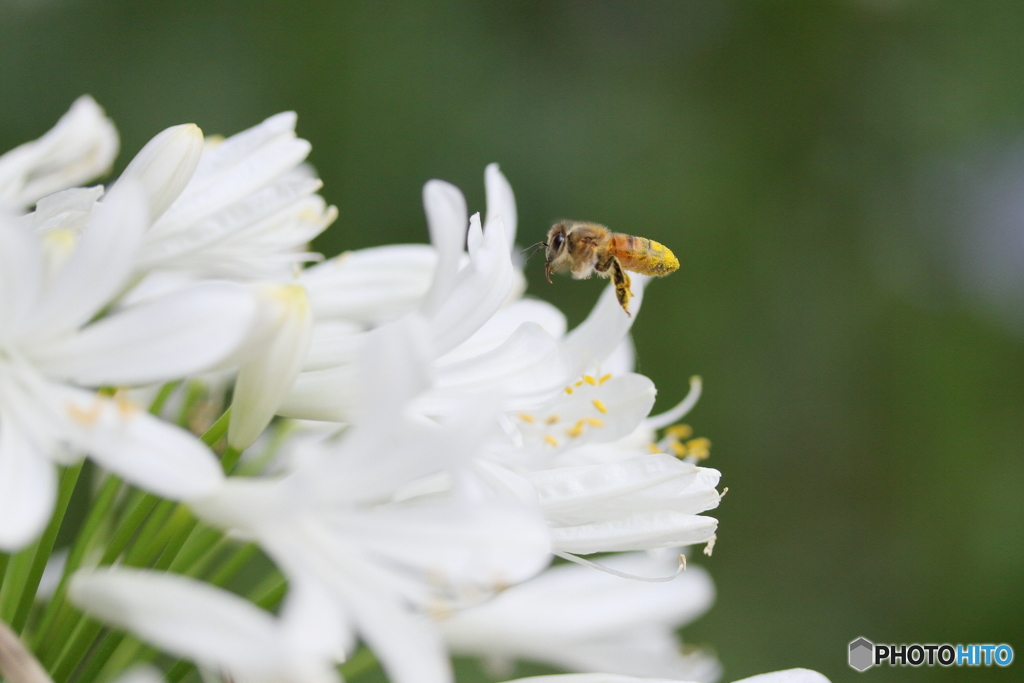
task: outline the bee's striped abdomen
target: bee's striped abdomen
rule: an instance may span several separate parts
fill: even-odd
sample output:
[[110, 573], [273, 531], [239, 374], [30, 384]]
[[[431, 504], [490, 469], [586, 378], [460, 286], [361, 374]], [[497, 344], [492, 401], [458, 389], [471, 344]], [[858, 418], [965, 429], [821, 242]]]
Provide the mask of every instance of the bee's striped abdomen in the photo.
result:
[[651, 276], [662, 276], [670, 274], [679, 268], [679, 261], [667, 247], [655, 241], [645, 238], [619, 233], [615, 233], [612, 238], [613, 242], [613, 251], [624, 269]]

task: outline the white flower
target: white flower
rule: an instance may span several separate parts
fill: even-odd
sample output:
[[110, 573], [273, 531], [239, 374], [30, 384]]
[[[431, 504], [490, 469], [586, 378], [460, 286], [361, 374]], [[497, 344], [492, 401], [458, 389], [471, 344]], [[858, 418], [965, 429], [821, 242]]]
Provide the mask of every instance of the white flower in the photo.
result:
[[[641, 678], [611, 674], [586, 673], [588, 674], [569, 674], [541, 676], [518, 679], [506, 683], [685, 683], [681, 681], [673, 681], [665, 679]], [[740, 680], [733, 683], [829, 683], [829, 679], [817, 672], [810, 670], [798, 668], [757, 675]]]
[[125, 629], [167, 652], [195, 661], [200, 668], [238, 683], [336, 683], [339, 679], [333, 665], [341, 656], [336, 646], [338, 623], [312, 599], [303, 599], [290, 592], [278, 618], [234, 594], [180, 575], [150, 571], [119, 568], [93, 571], [80, 570], [71, 579], [69, 595], [74, 603], [91, 615], [109, 624]]
[[319, 257], [306, 251], [306, 244], [332, 222], [338, 212], [315, 193], [323, 184], [308, 169], [299, 166], [311, 150], [308, 142], [295, 136], [296, 114], [287, 111], [220, 142], [203, 143], [202, 132], [193, 125], [175, 126], [154, 137], [131, 162], [121, 179], [138, 181], [146, 188], [152, 223], [140, 254], [139, 271], [171, 270], [200, 275], [245, 280], [289, 280], [295, 264]]
[[0, 156], [0, 203], [14, 209], [24, 209], [47, 195], [93, 179], [108, 171], [117, 153], [119, 145], [118, 136], [113, 124], [90, 96], [81, 96], [53, 128], [39, 139], [26, 143]]
[[16, 549], [31, 541], [49, 518], [56, 490], [53, 462], [70, 463], [86, 450], [99, 464], [164, 497], [185, 498], [209, 493], [221, 483], [220, 467], [207, 449], [192, 436], [147, 414], [120, 396], [109, 397], [79, 388], [141, 384], [163, 381], [208, 368], [226, 358], [245, 337], [256, 310], [250, 295], [243, 288], [225, 283], [202, 283], [97, 317], [124, 286], [134, 266], [146, 221], [142, 196], [132, 184], [126, 184], [84, 215], [88, 217], [80, 231], [50, 231], [43, 236], [29, 223], [0, 216], [0, 549]]
[[407, 404], [429, 385], [429, 327], [415, 316], [372, 331], [355, 380], [363, 418], [338, 440], [306, 445], [293, 459], [294, 471], [280, 480], [230, 480], [216, 495], [193, 504], [194, 511], [207, 521], [255, 538], [294, 585], [309, 585], [332, 597], [337, 609], [351, 623], [349, 636], [341, 645], [351, 648], [356, 630], [377, 655], [395, 683], [442, 683], [452, 678], [443, 642], [426, 614], [474, 602], [538, 572], [548, 560], [549, 541], [536, 508], [510, 501], [473, 500], [453, 495], [409, 496], [409, 486], [428, 476], [463, 467], [497, 425], [494, 397], [465, 395], [459, 418], [435, 424], [409, 412]]
[[273, 417], [302, 368], [309, 345], [312, 321], [305, 290], [300, 284], [278, 285], [265, 284], [256, 287], [264, 303], [265, 329], [264, 336], [257, 348], [240, 366], [234, 390], [227, 443], [242, 451], [256, 440]]
[[[671, 581], [651, 583], [626, 579], [574, 564], [557, 566], [523, 584], [515, 586], [483, 605], [467, 608], [439, 622], [453, 653], [481, 657], [493, 667], [511, 668], [517, 658], [544, 663], [571, 671], [598, 672], [709, 682], [717, 679], [721, 670], [714, 658], [699, 651], [684, 654], [673, 631], [703, 614], [714, 601], [714, 588], [709, 575], [699, 567], [691, 567]], [[674, 571], [677, 555], [669, 552], [657, 560], [642, 552], [610, 558], [604, 564], [620, 571], [643, 576], [663, 576]]]

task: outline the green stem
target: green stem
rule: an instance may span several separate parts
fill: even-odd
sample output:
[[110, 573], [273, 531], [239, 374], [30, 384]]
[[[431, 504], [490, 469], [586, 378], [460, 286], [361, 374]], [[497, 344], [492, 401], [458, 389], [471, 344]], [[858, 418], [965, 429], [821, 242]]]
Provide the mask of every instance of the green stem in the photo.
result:
[[64, 641], [64, 646], [51, 665], [47, 666], [55, 683], [65, 683], [91, 647], [97, 636], [103, 628], [102, 624], [90, 618], [80, 619], [70, 637]]
[[84, 461], [64, 469], [61, 477], [54, 511], [49, 523], [37, 541], [16, 555], [15, 560], [16, 572], [14, 581], [5, 586], [6, 590], [0, 600], [0, 617], [9, 624], [14, 631], [20, 633], [26, 622], [35, 597], [39, 582], [48, 560], [83, 465]]
[[98, 646], [93, 649], [83, 667], [76, 677], [76, 683], [91, 683], [101, 671], [111, 656], [126, 637], [125, 631], [108, 631], [100, 640]]
[[284, 576], [278, 571], [275, 571], [270, 574], [255, 588], [250, 592], [249, 597], [253, 603], [265, 609], [272, 610], [277, 607], [287, 591], [287, 582]]
[[170, 572], [186, 574], [194, 576], [196, 572], [202, 570], [219, 550], [225, 538], [224, 534], [218, 530], [201, 525], [194, 528], [183, 547], [168, 568]]
[[360, 647], [360, 649], [340, 667], [339, 671], [344, 681], [351, 681], [368, 672], [378, 666], [378, 661], [374, 653], [365, 647]]
[[178, 380], [166, 383], [162, 386], [150, 406], [149, 412], [154, 415], [159, 415], [163, 408], [169, 398], [182, 382]]
[[44, 609], [39, 625], [35, 630], [33, 645], [37, 646], [50, 640], [50, 630], [58, 616], [65, 611], [66, 603], [65, 597], [68, 583], [72, 574], [79, 568], [97, 532], [103, 523], [117, 493], [121, 485], [121, 479], [110, 474], [103, 483], [84, 523], [72, 546], [59, 584], [53, 596]]
[[128, 511], [123, 517], [119, 524], [118, 529], [103, 555], [99, 565], [110, 565], [118, 558], [134, 535], [139, 531], [139, 527], [156, 505], [159, 499], [151, 495], [136, 491], [128, 504]]
[[255, 543], [247, 543], [241, 547], [207, 579], [207, 582], [213, 585], [221, 587], [237, 573], [255, 554], [258, 548]]
[[179, 683], [188, 673], [194, 669], [194, 665], [190, 662], [185, 660], [178, 660], [168, 671], [165, 677], [167, 683]]
[[209, 428], [200, 438], [206, 445], [212, 447], [218, 441], [226, 435], [230, 420], [231, 408], [229, 407]]
[[0, 591], [2, 591], [2, 587], [5, 579], [6, 571], [10, 561], [10, 556], [8, 553], [0, 552]]

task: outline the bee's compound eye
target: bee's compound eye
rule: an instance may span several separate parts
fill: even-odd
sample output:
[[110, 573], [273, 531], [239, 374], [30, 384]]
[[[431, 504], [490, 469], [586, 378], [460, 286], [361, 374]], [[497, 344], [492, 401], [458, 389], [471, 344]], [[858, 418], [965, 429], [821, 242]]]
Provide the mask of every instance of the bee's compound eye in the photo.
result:
[[562, 247], [564, 243], [565, 239], [564, 234], [560, 233], [553, 238], [553, 242], [552, 246], [555, 251], [559, 251]]

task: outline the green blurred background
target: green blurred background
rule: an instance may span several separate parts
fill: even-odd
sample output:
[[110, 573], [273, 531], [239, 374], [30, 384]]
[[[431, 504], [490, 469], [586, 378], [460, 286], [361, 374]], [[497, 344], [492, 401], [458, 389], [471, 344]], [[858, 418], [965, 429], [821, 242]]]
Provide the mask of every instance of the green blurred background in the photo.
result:
[[[704, 376], [706, 392], [691, 422], [714, 443], [711, 462], [731, 491], [718, 511], [721, 525], [714, 558], [699, 558], [716, 578], [720, 598], [711, 613], [683, 631], [689, 643], [713, 645], [725, 666], [725, 680], [798, 665], [818, 669], [835, 681], [862, 680], [846, 664], [846, 643], [861, 635], [877, 642], [1009, 643], [1024, 656], [1024, 4], [1016, 1], [678, 2], [156, 2], [0, 0], [0, 150], [41, 135], [81, 93], [91, 93], [114, 119], [122, 135], [121, 168], [149, 137], [173, 123], [196, 122], [208, 133], [234, 133], [280, 110], [293, 109], [339, 219], [317, 245], [327, 253], [397, 241], [426, 241], [419, 189], [427, 178], [441, 177], [462, 186], [474, 210], [483, 210], [483, 167], [498, 160], [518, 194], [521, 244], [539, 241], [554, 218], [588, 219], [662, 241], [681, 257], [681, 272], [651, 286], [634, 332], [642, 371], [658, 382], [661, 409], [681, 398], [691, 373]], [[529, 267], [530, 291], [563, 307], [573, 323], [583, 318], [600, 289], [600, 282], [543, 281], [540, 263]], [[1022, 680], [1023, 660], [1006, 669], [871, 669], [863, 681]]]

